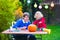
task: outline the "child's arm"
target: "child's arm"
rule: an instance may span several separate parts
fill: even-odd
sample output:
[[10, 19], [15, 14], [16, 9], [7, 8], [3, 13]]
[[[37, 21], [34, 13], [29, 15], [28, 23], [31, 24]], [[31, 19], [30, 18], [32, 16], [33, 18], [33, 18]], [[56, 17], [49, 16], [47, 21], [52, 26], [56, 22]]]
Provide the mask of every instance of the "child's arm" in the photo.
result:
[[39, 27], [46, 28], [45, 18], [42, 18], [39, 22], [39, 24], [38, 22]]
[[19, 20], [17, 20], [16, 24], [13, 25], [13, 28], [17, 28], [20, 27], [21, 23], [21, 21]]
[[36, 19], [32, 24], [35, 24], [36, 26], [37, 22]]

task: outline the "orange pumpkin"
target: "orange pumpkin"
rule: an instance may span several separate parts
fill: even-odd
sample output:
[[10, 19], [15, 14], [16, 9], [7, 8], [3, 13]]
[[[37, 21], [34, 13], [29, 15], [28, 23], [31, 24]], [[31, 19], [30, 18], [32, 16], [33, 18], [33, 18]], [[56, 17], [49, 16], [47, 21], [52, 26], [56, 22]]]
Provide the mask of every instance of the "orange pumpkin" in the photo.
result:
[[29, 32], [35, 32], [37, 30], [37, 26], [33, 24], [30, 24], [28, 27]]

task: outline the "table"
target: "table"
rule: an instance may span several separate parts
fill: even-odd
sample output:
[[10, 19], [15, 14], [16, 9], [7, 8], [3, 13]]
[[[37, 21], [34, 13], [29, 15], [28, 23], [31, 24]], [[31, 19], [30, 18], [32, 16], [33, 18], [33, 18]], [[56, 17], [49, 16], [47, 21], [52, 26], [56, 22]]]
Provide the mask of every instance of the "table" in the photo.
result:
[[6, 34], [40, 34], [41, 38], [41, 40], [42, 40], [42, 34], [47, 34], [47, 32], [39, 31], [34, 32], [30, 32], [27, 30], [21, 30], [17, 32], [18, 31], [13, 32], [8, 29], [4, 31], [1, 33]]

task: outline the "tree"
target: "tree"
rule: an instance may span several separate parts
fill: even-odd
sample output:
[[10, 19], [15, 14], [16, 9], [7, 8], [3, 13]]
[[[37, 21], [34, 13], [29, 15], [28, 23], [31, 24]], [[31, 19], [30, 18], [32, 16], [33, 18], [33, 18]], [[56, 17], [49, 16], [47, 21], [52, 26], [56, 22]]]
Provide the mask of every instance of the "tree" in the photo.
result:
[[[1, 32], [7, 29], [11, 26], [11, 22], [14, 21], [15, 18], [14, 13], [15, 9], [19, 6], [18, 4], [19, 0], [0, 0], [0, 32]], [[7, 35], [5, 35], [0, 33], [0, 39], [3, 40], [8, 40], [8, 39]]]

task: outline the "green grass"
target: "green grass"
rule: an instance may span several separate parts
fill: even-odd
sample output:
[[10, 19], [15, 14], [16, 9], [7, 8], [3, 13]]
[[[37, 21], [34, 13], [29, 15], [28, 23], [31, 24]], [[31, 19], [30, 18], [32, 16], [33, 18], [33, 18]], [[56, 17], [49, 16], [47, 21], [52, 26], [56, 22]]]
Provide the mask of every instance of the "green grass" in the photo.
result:
[[[51, 34], [42, 35], [42, 39], [45, 40], [60, 40], [60, 25], [48, 25], [47, 28], [50, 29], [51, 29]], [[38, 35], [37, 37], [39, 37]]]

